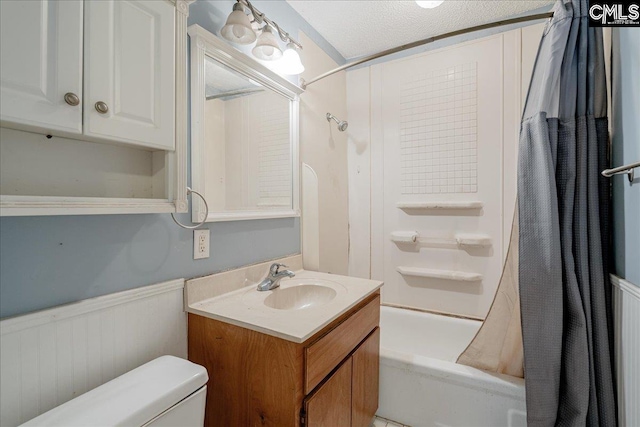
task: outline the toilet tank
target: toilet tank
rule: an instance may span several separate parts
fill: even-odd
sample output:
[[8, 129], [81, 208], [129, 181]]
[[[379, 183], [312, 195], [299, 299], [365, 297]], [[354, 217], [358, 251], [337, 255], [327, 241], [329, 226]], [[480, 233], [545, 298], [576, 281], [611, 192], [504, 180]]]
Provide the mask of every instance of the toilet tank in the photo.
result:
[[29, 421], [21, 426], [63, 426], [67, 427], [106, 426], [145, 426], [162, 427], [166, 426], [203, 427], [206, 392], [206, 384], [208, 376], [205, 368], [186, 360], [171, 356], [163, 356], [122, 375]]

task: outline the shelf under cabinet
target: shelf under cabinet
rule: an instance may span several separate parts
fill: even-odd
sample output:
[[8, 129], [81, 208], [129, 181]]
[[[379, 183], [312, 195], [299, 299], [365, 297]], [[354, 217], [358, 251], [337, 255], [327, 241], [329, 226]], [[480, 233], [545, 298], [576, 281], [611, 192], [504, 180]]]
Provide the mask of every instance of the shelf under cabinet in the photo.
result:
[[40, 196], [22, 196], [0, 195], [0, 216], [31, 216], [54, 215], [121, 214], [148, 213], [165, 213], [176, 212], [175, 203], [165, 199], [104, 198], [84, 197]]
[[89, 142], [59, 137], [48, 138], [41, 134], [0, 127], [0, 216], [18, 216], [157, 213], [177, 212], [176, 205], [170, 198], [172, 185], [170, 178], [173, 170], [171, 159], [174, 153], [137, 147]]

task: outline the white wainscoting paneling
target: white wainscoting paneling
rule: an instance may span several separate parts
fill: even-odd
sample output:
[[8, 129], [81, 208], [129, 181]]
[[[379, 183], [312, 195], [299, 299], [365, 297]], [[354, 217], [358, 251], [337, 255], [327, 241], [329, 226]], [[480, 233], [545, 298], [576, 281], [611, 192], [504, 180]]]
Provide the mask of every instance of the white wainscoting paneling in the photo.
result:
[[167, 282], [85, 300], [75, 303], [0, 321], [0, 426], [9, 427], [18, 425], [161, 355], [171, 355], [187, 358], [187, 326], [183, 303], [184, 279]]
[[613, 286], [615, 354], [618, 392], [619, 422], [620, 427], [629, 427], [640, 426], [640, 288], [621, 278], [612, 274], [611, 279]]

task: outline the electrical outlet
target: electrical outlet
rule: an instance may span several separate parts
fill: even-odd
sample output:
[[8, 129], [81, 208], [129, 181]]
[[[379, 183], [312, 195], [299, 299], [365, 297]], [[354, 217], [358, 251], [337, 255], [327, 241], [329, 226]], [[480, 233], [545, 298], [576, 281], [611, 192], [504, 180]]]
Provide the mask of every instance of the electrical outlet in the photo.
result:
[[209, 258], [210, 253], [209, 246], [209, 239], [210, 233], [209, 229], [199, 229], [194, 231], [194, 259], [202, 259]]

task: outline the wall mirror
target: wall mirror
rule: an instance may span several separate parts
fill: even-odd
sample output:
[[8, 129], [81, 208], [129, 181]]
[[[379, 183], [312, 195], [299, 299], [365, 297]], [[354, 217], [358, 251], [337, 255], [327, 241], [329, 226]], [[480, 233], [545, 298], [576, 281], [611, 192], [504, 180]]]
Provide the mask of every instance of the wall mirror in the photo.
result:
[[[207, 201], [209, 209], [206, 221], [222, 221], [299, 216], [298, 96], [303, 90], [198, 26], [194, 25], [189, 28], [191, 47], [191, 161], [192, 188], [202, 193]], [[205, 220], [206, 210], [203, 202], [193, 199], [193, 222]]]

